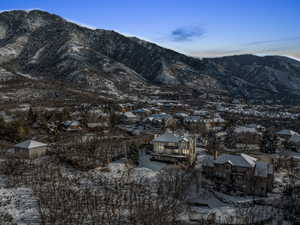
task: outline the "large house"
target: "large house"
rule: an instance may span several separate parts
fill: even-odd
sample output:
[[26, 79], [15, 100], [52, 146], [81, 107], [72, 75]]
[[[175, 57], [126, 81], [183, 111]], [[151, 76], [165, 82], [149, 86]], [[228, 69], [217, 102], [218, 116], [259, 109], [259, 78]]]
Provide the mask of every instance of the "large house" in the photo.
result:
[[29, 140], [25, 141], [15, 145], [13, 149], [12, 149], [14, 154], [19, 157], [26, 158], [36, 158], [46, 154], [48, 144], [47, 146], [47, 144], [32, 140]]
[[207, 157], [203, 162], [203, 173], [209, 178], [214, 181], [218, 189], [222, 191], [228, 192], [233, 191], [237, 191], [248, 194], [253, 195], [265, 196], [268, 192], [272, 190], [273, 180], [274, 177], [273, 172], [273, 166], [270, 164], [262, 161], [258, 161], [257, 159], [246, 154], [235, 155], [227, 154], [221, 154], [223, 155], [212, 157]]
[[196, 157], [196, 141], [195, 137], [187, 135], [180, 135], [172, 133], [168, 131], [163, 134], [157, 137], [152, 141], [153, 145], [153, 149], [152, 158], [154, 160], [170, 162], [175, 163], [181, 162], [191, 164], [195, 161]]

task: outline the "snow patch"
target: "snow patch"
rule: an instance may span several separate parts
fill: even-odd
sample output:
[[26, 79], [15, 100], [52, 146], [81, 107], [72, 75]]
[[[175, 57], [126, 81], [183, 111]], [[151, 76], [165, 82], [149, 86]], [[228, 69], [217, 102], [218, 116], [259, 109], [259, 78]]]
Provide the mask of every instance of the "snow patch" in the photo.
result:
[[0, 39], [4, 39], [6, 37], [7, 31], [8, 28], [6, 24], [2, 23], [0, 23]]
[[40, 48], [31, 59], [29, 63], [33, 63], [31, 64], [36, 63], [37, 63], [39, 58], [40, 58], [41, 54], [45, 48], [47, 46], [43, 46], [45, 47]]
[[39, 208], [38, 200], [33, 197], [33, 193], [31, 189], [27, 188], [18, 188], [16, 189], [0, 189], [0, 194], [1, 204], [0, 211], [8, 214], [12, 216], [14, 220], [18, 225], [22, 225], [39, 224], [41, 223], [40, 209]]
[[10, 61], [12, 59], [16, 58], [22, 51], [24, 47], [28, 40], [28, 36], [19, 36], [14, 43], [8, 44], [5, 46], [0, 48], [0, 63], [2, 63]]

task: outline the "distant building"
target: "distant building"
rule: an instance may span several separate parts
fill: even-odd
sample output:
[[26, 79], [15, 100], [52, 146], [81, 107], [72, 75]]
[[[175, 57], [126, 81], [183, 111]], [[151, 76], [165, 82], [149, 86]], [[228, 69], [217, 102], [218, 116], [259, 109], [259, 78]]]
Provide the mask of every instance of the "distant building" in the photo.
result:
[[79, 121], [73, 120], [75, 121], [65, 121], [63, 124], [65, 130], [68, 131], [80, 131], [82, 130], [81, 123]]
[[274, 177], [273, 173], [273, 165], [265, 162], [259, 161], [257, 159], [246, 154], [235, 155], [227, 154], [221, 154], [223, 155], [213, 157], [209, 157], [203, 161], [203, 172], [208, 178], [212, 179], [220, 190], [226, 192], [233, 191], [237, 191], [252, 195], [264, 196], [273, 189], [273, 181]]
[[121, 114], [121, 118], [122, 122], [129, 124], [138, 122], [139, 121], [139, 117], [132, 112], [125, 112]]
[[153, 151], [152, 158], [154, 160], [163, 161], [175, 163], [180, 162], [191, 164], [195, 161], [196, 155], [196, 141], [195, 137], [187, 135], [178, 135], [167, 131], [163, 134], [158, 136], [152, 141], [153, 145], [154, 153]]
[[16, 156], [24, 158], [36, 158], [46, 154], [48, 145], [47, 144], [32, 140], [28, 140], [21, 143], [15, 145], [13, 149], [13, 152]]
[[284, 139], [288, 139], [295, 135], [299, 135], [298, 133], [292, 130], [291, 130], [283, 129], [285, 130], [281, 130], [277, 132], [276, 131], [276, 135]]

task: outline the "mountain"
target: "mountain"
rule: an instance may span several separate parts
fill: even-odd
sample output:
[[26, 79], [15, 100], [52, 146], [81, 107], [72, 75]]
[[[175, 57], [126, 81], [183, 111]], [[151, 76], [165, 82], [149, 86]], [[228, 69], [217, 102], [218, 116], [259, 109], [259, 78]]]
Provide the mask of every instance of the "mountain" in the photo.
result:
[[216, 77], [223, 85], [227, 89], [235, 96], [240, 96], [249, 98], [274, 99], [282, 99], [287, 100], [292, 97], [297, 98], [300, 93], [300, 63], [296, 60], [280, 56], [266, 56], [262, 57], [251, 55], [239, 55], [237, 56], [232, 56], [210, 59], [204, 59], [206, 67], [205, 69], [206, 73]]
[[17, 10], [0, 13], [0, 80], [8, 79], [19, 75], [38, 80], [55, 80], [68, 84], [76, 84], [81, 88], [100, 92], [107, 91], [120, 94], [149, 85], [183, 86], [206, 91], [223, 90], [236, 97], [245, 97], [251, 99], [275, 98], [281, 99], [291, 96], [300, 96], [300, 62], [285, 57], [273, 56], [260, 57], [251, 55], [232, 56], [228, 57], [200, 59], [184, 55], [149, 42], [144, 41], [134, 37], [127, 37], [114, 31], [97, 29], [93, 30], [70, 22], [58, 16], [40, 10], [24, 11]]

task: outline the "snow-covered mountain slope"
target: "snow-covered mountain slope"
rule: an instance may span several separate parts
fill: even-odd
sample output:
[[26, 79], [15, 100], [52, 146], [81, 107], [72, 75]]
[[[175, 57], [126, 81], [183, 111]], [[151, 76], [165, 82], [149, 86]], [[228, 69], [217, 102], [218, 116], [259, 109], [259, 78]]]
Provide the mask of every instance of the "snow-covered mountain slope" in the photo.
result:
[[109, 91], [120, 94], [128, 91], [126, 87], [142, 87], [149, 84], [161, 85], [161, 84], [174, 86], [183, 85], [193, 89], [208, 90], [226, 90], [234, 96], [246, 97], [250, 99], [295, 97], [300, 95], [300, 62], [286, 57], [270, 56], [262, 57], [247, 55], [206, 59], [199, 59], [187, 56], [134, 37], [127, 37], [116, 32], [108, 30], [86, 28], [70, 22], [56, 15], [37, 10], [30, 11], [12, 11], [0, 13], [0, 66], [7, 71], [14, 73], [26, 74], [39, 79], [64, 81], [67, 86], [70, 82], [85, 88], [92, 89], [96, 91]]

